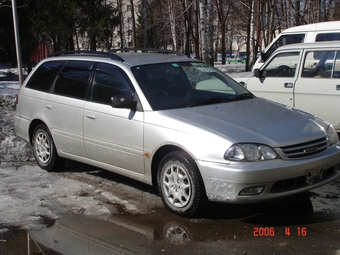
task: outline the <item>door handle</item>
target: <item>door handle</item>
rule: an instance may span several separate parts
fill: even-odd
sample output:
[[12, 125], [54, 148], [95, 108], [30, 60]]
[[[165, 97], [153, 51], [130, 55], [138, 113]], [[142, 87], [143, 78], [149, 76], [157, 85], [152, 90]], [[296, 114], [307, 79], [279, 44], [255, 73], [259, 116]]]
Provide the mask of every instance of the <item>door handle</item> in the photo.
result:
[[336, 85], [336, 90], [340, 90], [340, 85]]
[[52, 109], [52, 105], [46, 105], [45, 108], [48, 109]]
[[284, 83], [284, 87], [287, 88], [293, 88], [293, 83], [287, 82], [289, 83]]
[[90, 114], [86, 114], [86, 118], [88, 119], [95, 120], [96, 119], [95, 115]]

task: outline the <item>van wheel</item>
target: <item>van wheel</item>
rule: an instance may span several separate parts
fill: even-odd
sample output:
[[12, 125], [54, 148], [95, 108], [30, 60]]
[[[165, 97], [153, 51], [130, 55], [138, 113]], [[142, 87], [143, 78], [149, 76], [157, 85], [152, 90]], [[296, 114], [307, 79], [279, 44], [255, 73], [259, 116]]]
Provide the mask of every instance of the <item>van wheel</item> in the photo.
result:
[[40, 168], [49, 171], [53, 171], [59, 169], [64, 164], [64, 159], [60, 158], [57, 153], [56, 148], [51, 135], [48, 129], [45, 125], [41, 124], [36, 127], [34, 131], [32, 140], [33, 148], [33, 153], [36, 160]]
[[204, 192], [204, 186], [200, 175], [194, 160], [185, 153], [179, 151], [175, 151], [168, 154], [162, 159], [158, 169], [157, 178], [157, 184], [159, 192], [163, 202], [167, 209], [173, 213], [181, 216], [190, 217], [196, 213], [203, 202]]

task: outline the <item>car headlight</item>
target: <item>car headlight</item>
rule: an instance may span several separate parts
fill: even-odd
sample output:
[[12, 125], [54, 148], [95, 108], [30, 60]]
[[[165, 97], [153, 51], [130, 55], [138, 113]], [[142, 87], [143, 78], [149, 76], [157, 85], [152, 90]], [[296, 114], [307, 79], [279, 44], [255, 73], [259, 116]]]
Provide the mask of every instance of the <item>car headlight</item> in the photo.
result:
[[252, 144], [246, 143], [248, 144], [235, 144], [230, 147], [226, 152], [224, 156], [225, 159], [235, 161], [250, 161], [248, 162], [258, 161], [269, 160], [277, 158], [277, 154], [276, 153], [273, 149], [268, 146], [261, 144]]
[[330, 124], [327, 128], [328, 141], [329, 145], [330, 146], [338, 142], [339, 140], [338, 135], [334, 127]]

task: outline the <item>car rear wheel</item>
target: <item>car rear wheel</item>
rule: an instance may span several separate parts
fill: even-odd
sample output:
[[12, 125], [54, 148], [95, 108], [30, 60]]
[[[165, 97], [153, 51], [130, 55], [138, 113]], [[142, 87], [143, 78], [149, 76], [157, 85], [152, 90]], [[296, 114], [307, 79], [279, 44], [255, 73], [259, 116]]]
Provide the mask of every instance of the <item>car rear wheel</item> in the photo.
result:
[[51, 135], [48, 129], [45, 125], [41, 124], [35, 128], [32, 141], [33, 147], [33, 153], [36, 160], [40, 168], [49, 171], [53, 171], [58, 169], [64, 164], [64, 159], [60, 158], [57, 153], [56, 148]]
[[200, 174], [194, 161], [190, 156], [183, 152], [175, 151], [166, 155], [162, 160], [158, 168], [157, 181], [158, 189], [163, 202], [167, 209], [173, 213], [181, 216], [190, 217], [196, 213], [203, 202], [204, 194], [204, 186]]

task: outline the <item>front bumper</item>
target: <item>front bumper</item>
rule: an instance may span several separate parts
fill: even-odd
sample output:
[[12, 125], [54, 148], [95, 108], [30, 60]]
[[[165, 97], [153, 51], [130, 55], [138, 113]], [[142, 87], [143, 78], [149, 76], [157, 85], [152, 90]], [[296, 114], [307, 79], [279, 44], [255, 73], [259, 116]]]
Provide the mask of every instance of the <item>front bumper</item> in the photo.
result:
[[[259, 162], [228, 162], [224, 164], [199, 160], [197, 163], [201, 173], [205, 187], [207, 196], [210, 201], [233, 203], [247, 203], [258, 202], [286, 196], [305, 191], [324, 185], [340, 177], [340, 141], [332, 146], [326, 151], [308, 158], [291, 160], [284, 160], [278, 159]], [[244, 195], [240, 194], [243, 190], [256, 187], [263, 187], [262, 192], [255, 195]]]

